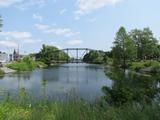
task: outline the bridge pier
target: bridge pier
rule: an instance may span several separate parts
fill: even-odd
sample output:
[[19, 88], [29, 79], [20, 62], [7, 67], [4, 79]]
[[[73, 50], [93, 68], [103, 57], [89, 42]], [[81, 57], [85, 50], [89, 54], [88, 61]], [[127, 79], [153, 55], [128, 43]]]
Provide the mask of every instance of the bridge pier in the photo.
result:
[[77, 54], [76, 52], [77, 56], [76, 57], [77, 64], [78, 63], [78, 59], [79, 55], [78, 54], [78, 47], [76, 50]]
[[[69, 49], [67, 49], [67, 54], [69, 57]], [[67, 63], [69, 63], [69, 58], [67, 58]]]

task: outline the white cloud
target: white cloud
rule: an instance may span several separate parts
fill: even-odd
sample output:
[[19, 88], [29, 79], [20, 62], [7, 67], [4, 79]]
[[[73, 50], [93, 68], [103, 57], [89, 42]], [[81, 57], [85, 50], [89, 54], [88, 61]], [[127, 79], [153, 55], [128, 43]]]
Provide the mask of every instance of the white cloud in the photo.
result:
[[0, 40], [0, 45], [3, 46], [11, 48], [15, 48], [19, 46], [18, 45], [16, 42], [7, 40]]
[[65, 37], [73, 36], [81, 33], [77, 32], [75, 32], [70, 29], [71, 28], [55, 28], [52, 26], [41, 24], [35, 24], [35, 27], [39, 30], [40, 30], [45, 33], [58, 35], [59, 36], [67, 36]]
[[33, 19], [35, 19], [39, 21], [40, 22], [44, 21], [43, 20], [43, 17], [37, 14], [33, 14]]
[[83, 43], [83, 42], [84, 41], [80, 40], [76, 39], [78, 40], [71, 40], [66, 43], [69, 45], [75, 46], [73, 45], [79, 45]]
[[0, 35], [3, 36], [11, 37], [17, 39], [30, 39], [32, 36], [32, 34], [28, 32], [23, 32], [13, 31], [11, 32], [1, 32]]
[[[5, 39], [6, 40], [2, 40], [0, 41], [1, 45], [3, 45], [9, 47], [16, 47], [16, 44], [23, 44], [25, 43], [32, 44], [40, 41], [38, 40], [33, 38], [32, 34], [29, 32], [24, 32], [14, 31], [11, 31], [7, 32], [0, 32], [0, 35], [1, 39]], [[7, 44], [8, 42], [8, 46]]]
[[62, 15], [67, 12], [67, 9], [63, 9], [58, 13], [61, 15]]
[[0, 7], [8, 7], [13, 5], [17, 8], [22, 9], [20, 10], [25, 10], [31, 7], [32, 6], [41, 7], [47, 4], [45, 3], [50, 0], [0, 0]]
[[106, 6], [109, 5], [114, 5], [120, 1], [122, 0], [77, 0], [76, 6], [77, 4], [78, 8], [79, 9], [75, 12], [76, 16], [75, 19], [79, 19], [80, 17], [81, 16], [85, 14], [91, 13], [91, 12]]
[[25, 0], [0, 0], [0, 7], [7, 7], [16, 3], [19, 3]]
[[22, 0], [24, 1], [22, 2], [21, 3], [16, 5], [16, 7], [22, 10], [26, 10], [33, 6], [40, 7], [42, 7], [46, 5], [46, 2], [49, 0], [26, 0], [28, 1], [24, 0], [26, 1]]

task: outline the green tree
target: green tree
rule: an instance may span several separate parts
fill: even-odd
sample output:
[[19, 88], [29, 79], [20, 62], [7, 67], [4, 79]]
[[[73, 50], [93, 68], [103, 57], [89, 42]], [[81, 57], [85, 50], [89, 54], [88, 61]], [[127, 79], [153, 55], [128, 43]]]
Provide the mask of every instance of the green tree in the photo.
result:
[[40, 57], [43, 62], [49, 66], [50, 66], [53, 61], [53, 60], [57, 60], [58, 56], [57, 56], [56, 52], [58, 52], [58, 48], [54, 47], [55, 46], [43, 45], [40, 53]]
[[67, 54], [60, 50], [56, 47], [47, 45], [43, 45], [41, 50], [40, 53], [40, 60], [42, 61], [49, 66], [53, 63], [56, 62], [61, 61], [65, 61], [70, 58], [69, 57]]
[[135, 50], [135, 46], [134, 43], [126, 31], [124, 27], [121, 27], [117, 33], [116, 36], [114, 43], [114, 47], [113, 47], [112, 51], [114, 63], [116, 65], [124, 66], [122, 67], [125, 68], [127, 64], [127, 62], [132, 60], [134, 59], [136, 54]]
[[105, 54], [104, 52], [98, 51], [90, 51], [89, 53], [84, 56], [83, 61], [89, 63], [97, 63], [95, 64], [103, 63], [106, 58], [104, 58]]
[[151, 59], [154, 58], [154, 57], [159, 55], [158, 41], [153, 35], [152, 31], [148, 28], [144, 28], [143, 30], [135, 29], [130, 32], [130, 36], [132, 39], [134, 41], [137, 53], [137, 58], [141, 60], [147, 59]]
[[147, 76], [140, 74], [142, 75], [129, 71], [129, 72], [124, 74], [124, 73], [121, 69], [115, 68], [111, 68], [110, 70], [106, 71], [107, 76], [114, 81], [114, 83], [112, 87], [110, 87], [104, 86], [102, 89], [106, 96], [104, 96], [104, 99], [111, 105], [121, 106], [122, 105], [128, 103], [145, 103], [149, 104], [153, 102], [156, 95], [160, 92], [160, 88], [156, 85], [159, 83], [160, 79], [159, 80], [160, 76], [158, 74], [153, 76]]

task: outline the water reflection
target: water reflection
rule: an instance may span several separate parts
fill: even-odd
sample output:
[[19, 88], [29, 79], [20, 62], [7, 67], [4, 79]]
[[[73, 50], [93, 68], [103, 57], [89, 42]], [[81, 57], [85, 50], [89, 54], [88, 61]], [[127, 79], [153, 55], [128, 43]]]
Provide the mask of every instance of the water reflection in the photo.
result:
[[97, 65], [83, 64], [64, 64], [57, 67], [46, 69], [38, 69], [34, 71], [28, 72], [19, 73], [7, 75], [3, 78], [0, 81], [0, 88], [5, 88], [10, 94], [11, 95], [17, 97], [20, 92], [23, 88], [27, 91], [29, 95], [40, 98], [50, 97], [48, 98], [52, 99], [59, 97], [57, 98], [65, 99], [66, 95], [77, 96], [81, 97], [87, 100], [93, 100], [101, 97], [103, 94], [101, 90], [101, 87], [105, 85], [110, 86], [112, 85], [112, 81], [105, 75], [103, 67]]
[[[122, 94], [122, 95], [118, 97], [131, 97], [133, 98], [131, 99], [140, 102], [145, 102], [150, 103], [154, 100], [155, 101], [160, 102], [160, 89], [159, 85], [160, 81], [160, 75], [158, 74], [154, 74], [150, 75], [137, 73], [132, 71], [128, 71], [124, 73], [123, 70], [116, 68], [111, 68], [106, 71], [107, 75], [113, 80], [114, 80], [114, 84], [113, 84], [112, 88], [103, 87], [104, 92], [106, 89], [106, 93], [110, 93], [107, 91], [113, 91], [111, 92], [123, 90], [124, 93], [119, 93]], [[127, 91], [129, 94], [127, 95]], [[126, 96], [124, 96], [125, 93], [126, 95]], [[115, 94], [116, 96], [116, 93]], [[130, 95], [132, 96], [129, 96]]]

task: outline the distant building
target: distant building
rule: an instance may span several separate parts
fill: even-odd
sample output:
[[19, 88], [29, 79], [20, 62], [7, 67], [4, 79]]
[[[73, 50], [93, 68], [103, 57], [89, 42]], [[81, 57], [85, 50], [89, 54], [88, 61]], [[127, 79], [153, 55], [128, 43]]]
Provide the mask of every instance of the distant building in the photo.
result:
[[9, 54], [9, 60], [10, 62], [13, 61], [13, 54]]
[[13, 54], [13, 60], [11, 61], [16, 61], [20, 59], [19, 52], [16, 52], [15, 48]]
[[8, 56], [9, 55], [4, 52], [1, 52], [0, 50], [0, 63], [5, 63], [9, 61]]

